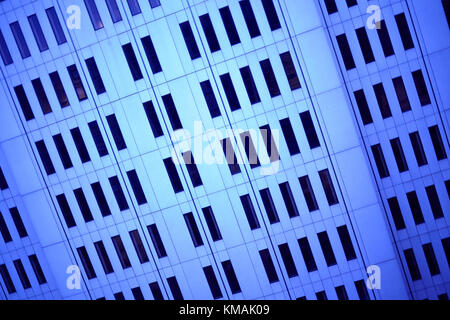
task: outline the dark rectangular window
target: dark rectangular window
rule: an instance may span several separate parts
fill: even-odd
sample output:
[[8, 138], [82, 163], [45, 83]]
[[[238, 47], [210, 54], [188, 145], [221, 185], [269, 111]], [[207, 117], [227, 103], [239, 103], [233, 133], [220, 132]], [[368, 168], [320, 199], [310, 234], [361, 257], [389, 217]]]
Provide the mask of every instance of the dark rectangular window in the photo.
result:
[[319, 175], [328, 203], [330, 206], [338, 203], [339, 201], [333, 185], [332, 179], [327, 168], [323, 170], [319, 171]]
[[308, 272], [312, 272], [317, 270], [317, 266], [308, 240], [307, 237], [302, 237], [304, 238], [298, 239], [298, 242]]
[[23, 238], [28, 236], [28, 234], [22, 219], [18, 210], [17, 207], [14, 207], [9, 209], [10, 213], [16, 228], [20, 237]]
[[141, 13], [141, 8], [140, 8], [138, 0], [127, 0], [128, 6], [130, 11], [132, 15], [133, 16], [134, 16]]
[[357, 5], [357, 0], [346, 0], [346, 3], [348, 7], [351, 7]]
[[263, 139], [264, 143], [265, 144], [267, 153], [270, 159], [270, 162], [272, 162], [280, 160], [280, 158], [278, 150], [276, 145], [275, 140], [273, 137], [272, 131], [269, 125], [269, 124], [260, 127], [260, 132]]
[[231, 77], [229, 73], [225, 73], [227, 74], [220, 75], [220, 79], [225, 92], [226, 97], [231, 110], [232, 112], [241, 108], [239, 100], [233, 84], [232, 81]]
[[163, 96], [162, 97], [163, 103], [167, 112], [173, 131], [183, 128], [176, 108], [175, 104], [171, 95], [172, 94], [167, 94]]
[[119, 151], [127, 148], [127, 146], [123, 136], [117, 119], [114, 113], [110, 115], [106, 116], [106, 119], [110, 128], [113, 138], [117, 148]]
[[222, 266], [229, 285], [231, 290], [232, 294], [240, 293], [241, 291], [240, 285], [233, 267], [231, 261], [227, 260], [222, 262]]
[[179, 176], [176, 168], [171, 157], [163, 160], [164, 164], [170, 180], [175, 193], [181, 192], [184, 190]]
[[409, 205], [416, 225], [418, 225], [424, 223], [424, 219], [421, 207], [420, 208], [420, 203], [418, 199], [417, 195], [415, 191], [411, 191], [411, 192], [406, 193]]
[[28, 256], [29, 261], [32, 267], [38, 282], [41, 285], [47, 283], [47, 281], [40, 264], [36, 254], [31, 254], [33, 255]]
[[339, 301], [340, 300], [349, 300], [349, 298], [346, 289], [344, 285], [342, 285], [335, 288], [335, 290]]
[[360, 47], [363, 54], [364, 60], [366, 64], [373, 62], [375, 60], [374, 56], [368, 36], [366, 30], [365, 26], [355, 30]]
[[396, 23], [400, 34], [404, 49], [404, 50], [408, 50], [409, 49], [414, 48], [414, 44], [408, 25], [406, 17], [404, 13], [402, 13], [395, 15], [395, 17]]
[[262, 0], [262, 4], [267, 18], [271, 29], [271, 31], [273, 31], [281, 28], [281, 25], [274, 5], [273, 0]]
[[301, 88], [301, 86], [291, 55], [289, 51], [286, 52], [282, 53], [281, 52], [280, 56], [286, 76], [288, 80], [290, 87], [291, 91]]
[[436, 154], [437, 160], [442, 160], [447, 158], [447, 154], [445, 148], [438, 125], [435, 125], [428, 128], [430, 136], [431, 137], [433, 146]]
[[134, 297], [134, 300], [139, 301], [145, 300], [145, 299], [141, 290], [140, 287], [136, 287], [131, 289], [133, 297]]
[[211, 234], [213, 241], [217, 241], [222, 239], [222, 236], [218, 225], [211, 207], [209, 205], [208, 207], [202, 208], [202, 211], [207, 224], [209, 230]]
[[102, 157], [106, 155], [108, 155], [108, 151], [102, 135], [99, 127], [96, 121], [93, 121], [88, 123], [89, 128], [93, 139], [100, 157]]
[[56, 71], [49, 74], [50, 79], [57, 97], [61, 107], [62, 108], [66, 107], [70, 105], [65, 89], [63, 85], [60, 77], [57, 71]]
[[211, 52], [215, 52], [220, 50], [220, 45], [218, 40], [211, 20], [209, 16], [209, 14], [205, 13], [207, 14], [204, 14], [199, 17], [201, 25], [206, 37], [207, 41], [209, 47]]
[[436, 188], [434, 185], [430, 185], [425, 188], [427, 195], [432, 211], [433, 215], [435, 219], [441, 218], [445, 217], [444, 216], [442, 208]]
[[279, 187], [286, 207], [289, 217], [292, 218], [298, 216], [299, 214], [293, 195], [290, 186], [288, 182], [284, 182], [284, 183], [279, 184]]
[[412, 74], [416, 90], [420, 100], [421, 106], [423, 106], [431, 104], [431, 102], [426, 83], [421, 69], [419, 69], [411, 73]]
[[431, 276], [435, 275], [440, 274], [440, 271], [438, 263], [431, 243], [426, 243], [428, 244], [423, 244], [422, 246], [427, 263]]
[[152, 282], [154, 283], [150, 283], [149, 286], [153, 296], [154, 300], [164, 300], [164, 297], [162, 293], [159, 285], [158, 282]]
[[221, 115], [217, 100], [214, 93], [213, 89], [209, 80], [206, 80], [200, 83], [200, 84], [206, 103], [210, 113], [211, 117], [214, 118]]
[[0, 54], [2, 58], [4, 65], [6, 66], [13, 63], [13, 61], [8, 47], [4, 38], [3, 34], [0, 29]]
[[163, 136], [163, 131], [160, 123], [155, 109], [152, 101], [148, 101], [143, 103], [143, 106], [148, 120], [152, 131], [155, 138], [162, 136]]
[[309, 111], [305, 111], [301, 113], [300, 112], [300, 117], [310, 148], [313, 149], [320, 146], [320, 144], [314, 125], [312, 118]]
[[93, 26], [94, 30], [98, 30], [104, 27], [101, 18], [94, 0], [84, 0], [85, 5], [89, 16]]
[[160, 6], [160, 1], [158, 0], [149, 0], [149, 1], [151, 8], [155, 8], [159, 6]]
[[12, 238], [6, 223], [3, 216], [1, 212], [0, 213], [0, 233], [1, 233], [5, 243], [12, 241]]
[[71, 159], [65, 144], [61, 134], [53, 135], [53, 139], [59, 155], [64, 168], [65, 169], [72, 168], [73, 166]]
[[0, 190], [4, 190], [9, 188], [9, 187], [6, 180], [2, 169], [0, 167]]
[[205, 266], [207, 267], [203, 267], [203, 270], [206, 278], [213, 297], [215, 299], [219, 299], [223, 297], [217, 278], [212, 267], [213, 266]]
[[31, 56], [29, 49], [24, 36], [22, 30], [18, 21], [17, 21], [10, 24], [10, 27], [16, 43], [22, 58], [24, 59]]
[[221, 140], [222, 149], [224, 154], [231, 173], [233, 175], [241, 172], [241, 170], [236, 157], [231, 140], [229, 139], [231, 138], [227, 138]]
[[122, 267], [124, 269], [131, 267], [131, 264], [127, 253], [124, 245], [121, 239], [120, 235], [118, 235], [111, 238], [112, 241], [119, 259]]
[[402, 78], [401, 76], [393, 79], [392, 79], [394, 87], [396, 91], [396, 93], [402, 112], [405, 112], [411, 110], [411, 106], [410, 103], [404, 83]]
[[270, 223], [272, 224], [276, 223], [280, 221], [279, 218], [276, 208], [271, 195], [270, 192], [269, 188], [266, 188], [259, 191], [262, 199], [263, 203], [265, 209]]
[[250, 69], [249, 66], [244, 67], [240, 68], [240, 73], [243, 81], [251, 104], [253, 104], [257, 103], [261, 101], [255, 82]]
[[408, 268], [412, 279], [414, 281], [422, 279], [422, 278], [413, 249], [411, 248], [403, 251]]
[[355, 64], [349, 44], [346, 36], [345, 33], [344, 34], [338, 35], [336, 38], [340, 51], [346, 70], [349, 70], [355, 68]]
[[446, 237], [448, 238], [441, 239], [441, 241], [446, 257], [449, 267], [450, 265], [450, 237]]
[[40, 139], [40, 141], [35, 142], [36, 147], [40, 156], [42, 162], [47, 175], [50, 175], [55, 173], [55, 169], [54, 167], [47, 148], [44, 141]]
[[136, 170], [129, 170], [131, 171], [127, 171], [127, 176], [129, 180], [135, 196], [138, 204], [141, 205], [147, 203], [147, 200], [138, 176], [136, 172]]
[[16, 289], [12, 280], [9, 272], [5, 264], [1, 264], [3, 265], [0, 265], [0, 273], [2, 277], [4, 283], [9, 294], [15, 293], [16, 291]]
[[75, 221], [71, 210], [66, 197], [65, 194], [61, 194], [56, 196], [57, 201], [68, 228], [70, 228], [76, 226], [76, 222]]
[[116, 0], [106, 0], [106, 4], [111, 17], [113, 23], [115, 23], [123, 20]]
[[327, 233], [328, 232], [324, 231], [317, 234], [322, 251], [326, 262], [329, 267], [337, 264], [335, 256], [333, 251], [332, 246]]
[[141, 70], [136, 56], [132, 46], [130, 42], [126, 44], [122, 45], [122, 48], [133, 78], [135, 82], [136, 81], [139, 80], [143, 78], [143, 75]]
[[281, 95], [280, 91], [276, 78], [275, 74], [269, 59], [266, 59], [259, 62], [263, 73], [264, 78], [268, 88], [270, 95], [272, 98]]
[[65, 35], [54, 7], [49, 7], [51, 8], [46, 9], [46, 13], [53, 32], [58, 45], [60, 45], [67, 42]]
[[120, 300], [125, 300], [125, 297], [123, 293], [122, 292], [118, 292], [113, 294], [115, 300], [122, 301]]
[[85, 60], [90, 76], [94, 85], [95, 90], [98, 95], [103, 93], [107, 91], [106, 90], [102, 79], [99, 70], [95, 61], [94, 57], [92, 57]]
[[274, 283], [279, 281], [279, 279], [273, 262], [272, 258], [268, 249], [264, 249], [264, 250], [259, 251], [260, 256], [269, 281], [269, 283]]
[[32, 15], [28, 16], [28, 21], [32, 30], [35, 39], [40, 52], [42, 52], [49, 49], [47, 42], [36, 14]]
[[373, 87], [382, 117], [384, 119], [391, 117], [392, 115], [390, 108], [388, 99], [382, 83], [378, 83], [378, 84], [373, 85]]
[[349, 261], [355, 259], [356, 259], [356, 255], [352, 242], [348, 229], [346, 225], [341, 225], [343, 226], [337, 227], [337, 231], [344, 251], [347, 260]]
[[126, 198], [119, 180], [117, 176], [113, 176], [109, 178], [109, 182], [110, 184], [120, 211], [123, 211], [129, 209], [129, 206], [127, 202]]
[[403, 172], [409, 170], [408, 166], [403, 149], [399, 138], [394, 138], [396, 139], [391, 139], [390, 142], [395, 158], [398, 168], [399, 172]]
[[325, 291], [323, 290], [324, 291], [316, 292], [316, 297], [318, 301], [324, 301], [328, 300], [328, 298]]
[[418, 131], [409, 134], [410, 139], [416, 159], [419, 167], [428, 164], [427, 158], [424, 150], [422, 142]]
[[73, 139], [82, 163], [85, 163], [91, 160], [85, 143], [80, 130], [78, 127], [77, 127], [70, 130]]
[[40, 78], [35, 78], [37, 79], [32, 80], [32, 85], [36, 95], [42, 111], [44, 115], [52, 112], [52, 111], [48, 98], [46, 94]]
[[79, 207], [85, 222], [88, 222], [93, 220], [93, 216], [82, 188], [78, 188], [74, 190], [73, 191], [75, 196]]
[[405, 229], [406, 228], [404, 220], [399, 203], [397, 197], [393, 197], [388, 199], [387, 198], [388, 203], [391, 213], [395, 226], [397, 230]]
[[250, 34], [251, 38], [253, 38], [261, 35], [257, 22], [256, 18], [253, 11], [251, 4], [249, 0], [241, 0], [240, 2], [239, 0], [240, 7]]
[[82, 247], [77, 248], [77, 252], [78, 254], [84, 269], [88, 278], [88, 279], [92, 279], [97, 277], [97, 276], [91, 261], [86, 249], [83, 245]]
[[19, 86], [14, 87], [14, 90], [20, 105], [25, 118], [28, 121], [34, 119], [35, 117], [30, 104], [23, 87], [22, 85], [17, 85]]
[[300, 151], [296, 137], [290, 121], [288, 117], [284, 119], [280, 120], [280, 125], [289, 150], [291, 156], [295, 155], [300, 153]]
[[295, 265], [291, 252], [287, 243], [283, 243], [285, 244], [281, 244], [278, 246], [287, 272], [289, 278], [295, 277], [298, 276], [298, 272]]
[[446, 17], [447, 22], [450, 29], [450, 1], [448, 0], [442, 0], [442, 3], [443, 7]]
[[191, 60], [194, 60], [201, 57], [201, 55], [198, 47], [196, 41], [193, 31], [189, 22], [190, 21], [186, 21], [182, 23], [181, 22], [180, 27], [187, 49], [190, 56]]
[[229, 6], [225, 6], [227, 7], [224, 7], [219, 10], [221, 17], [223, 23], [229, 40], [232, 46], [236, 44], [240, 43], [240, 38], [235, 25]]
[[361, 89], [354, 92], [355, 99], [360, 113], [363, 124], [366, 125], [372, 123], [373, 123], [373, 121], [369, 107], [363, 89]]
[[251, 168], [253, 169], [260, 166], [260, 164], [258, 156], [254, 145], [249, 131], [245, 132], [240, 134], [240, 135], [242, 143], [244, 147], [244, 150], [248, 159]]
[[306, 175], [307, 176], [300, 177], [299, 180], [303, 193], [306, 202], [309, 210], [311, 212], [319, 209], [313, 189], [308, 176]]
[[394, 51], [390, 36], [385, 20], [381, 20], [380, 23], [380, 28], [377, 29], [377, 33], [381, 44], [384, 55], [387, 57], [394, 55]]
[[103, 217], [110, 215], [111, 215], [111, 211], [102, 188], [100, 182], [96, 182], [91, 184], [91, 187], [95, 197], [101, 213]]
[[183, 215], [185, 222], [195, 247], [201, 246], [203, 245], [203, 241], [200, 234], [197, 224], [193, 215], [191, 212], [190, 212]]
[[372, 153], [381, 179], [389, 176], [390, 175], [385, 159], [380, 143], [375, 145], [371, 146]]
[[25, 289], [31, 288], [31, 284], [27, 275], [24, 267], [23, 264], [20, 259], [18, 259], [13, 261], [15, 268], [20, 280], [23, 287]]
[[257, 229], [260, 228], [260, 225], [250, 197], [247, 193], [247, 195], [240, 196], [240, 199], [251, 230]]
[[158, 258], [162, 258], [167, 256], [166, 250], [165, 248], [159, 232], [155, 223], [151, 225], [147, 226], [148, 231], [152, 240], [155, 250], [158, 256]]
[[88, 98], [85, 90], [81, 79], [77, 68], [75, 64], [72, 65], [67, 67], [68, 72], [79, 101], [82, 101]]
[[360, 300], [370, 300], [370, 297], [367, 289], [366, 282], [363, 280], [359, 280], [354, 282], [357, 293]]
[[103, 268], [105, 274], [109, 274], [114, 272], [114, 270], [110, 260], [108, 254], [102, 241], [98, 241], [93, 243]]
[[138, 257], [141, 264], [144, 263], [149, 262], [149, 258], [145, 249], [144, 245], [137, 229], [129, 232], [129, 234]]
[[174, 300], [184, 300], [182, 293], [175, 276], [173, 276], [166, 279], [169, 285], [169, 287], [172, 293]]
[[155, 49], [151, 38], [149, 34], [148, 36], [141, 38], [141, 41], [148, 60], [153, 74], [155, 74], [162, 71], [162, 67], [161, 66]]
[[203, 184], [197, 167], [195, 163], [195, 160], [191, 151], [187, 151], [182, 154], [189, 176], [194, 187], [200, 186]]
[[338, 8], [337, 8], [335, 0], [324, 0], [327, 11], [328, 14], [332, 14], [338, 12]]

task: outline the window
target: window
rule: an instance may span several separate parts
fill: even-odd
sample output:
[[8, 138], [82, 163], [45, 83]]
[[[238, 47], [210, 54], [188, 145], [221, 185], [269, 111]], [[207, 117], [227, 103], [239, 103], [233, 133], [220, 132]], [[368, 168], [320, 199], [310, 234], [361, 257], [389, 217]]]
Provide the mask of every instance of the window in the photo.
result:
[[338, 12], [338, 8], [337, 8], [335, 0], [324, 0], [327, 11], [328, 14], [332, 14]]
[[118, 6], [116, 0], [106, 0], [106, 4], [108, 8], [113, 24], [114, 23], [121, 21], [122, 21], [122, 17]]
[[255, 82], [250, 69], [249, 66], [244, 67], [240, 68], [240, 73], [246, 89], [251, 105], [257, 103], [261, 101]]
[[102, 188], [100, 182], [96, 182], [91, 184], [91, 187], [102, 215], [104, 217], [111, 215], [111, 211]]
[[335, 290], [339, 301], [340, 300], [349, 300], [349, 298], [346, 290], [344, 285], [342, 285], [335, 288]]
[[132, 16], [134, 16], [141, 13], [141, 10], [139, 5], [138, 0], [127, 0], [128, 5]]
[[201, 55], [195, 39], [195, 37], [191, 27], [189, 21], [186, 21], [180, 24], [180, 28], [190, 56], [191, 60], [196, 60], [194, 59], [200, 58]]
[[355, 68], [355, 64], [351, 51], [346, 35], [345, 34], [338, 35], [336, 38], [341, 54], [346, 70], [350, 70], [354, 68]]
[[273, 31], [274, 31], [281, 28], [281, 25], [274, 5], [273, 0], [262, 0], [262, 4], [267, 18], [272, 32]]
[[85, 222], [93, 221], [93, 217], [86, 198], [82, 188], [78, 188], [73, 191], [77, 201], [79, 207]]
[[302, 237], [304, 238], [298, 239], [298, 242], [308, 272], [312, 272], [317, 270], [317, 266], [307, 237]]
[[270, 188], [266, 188], [259, 191], [262, 199], [263, 203], [265, 209], [270, 223], [273, 224], [279, 222], [279, 217], [269, 189]]
[[166, 279], [169, 285], [169, 287], [172, 293], [174, 300], [184, 300], [183, 296], [177, 281], [175, 276], [173, 276]]
[[155, 109], [152, 101], [148, 101], [143, 103], [143, 106], [148, 120], [153, 134], [155, 138], [162, 136], [163, 136], [163, 131], [160, 123]]
[[281, 244], [278, 246], [287, 272], [289, 278], [295, 277], [298, 276], [298, 272], [295, 265], [291, 252], [287, 243], [283, 243], [285, 244]]
[[6, 66], [13, 63], [13, 61], [8, 47], [4, 38], [3, 34], [0, 29], [0, 54], [2, 58], [4, 65]]
[[0, 190], [4, 190], [9, 188], [9, 187], [6, 180], [2, 169], [0, 167]]
[[269, 59], [266, 59], [259, 62], [262, 70], [265, 81], [269, 90], [270, 95], [272, 98], [280, 95], [280, 90], [271, 64]]
[[127, 148], [127, 146], [121, 131], [119, 124], [115, 115], [116, 114], [112, 114], [105, 117], [108, 123], [110, 129], [117, 148], [119, 151]]
[[31, 284], [27, 275], [24, 267], [20, 259], [18, 259], [13, 261], [15, 268], [20, 280], [23, 287], [25, 289], [31, 288]]
[[184, 190], [180, 179], [176, 168], [173, 162], [172, 158], [167, 158], [163, 160], [164, 164], [170, 180], [175, 193], [181, 192]]
[[436, 188], [434, 185], [430, 185], [425, 188], [426, 192], [432, 211], [433, 215], [435, 219], [441, 218], [445, 217], [444, 216], [442, 208]]
[[317, 300], [321, 301], [325, 301], [328, 300], [327, 296], [325, 291], [319, 291], [321, 292], [317, 292], [316, 295]]
[[205, 14], [201, 15], [199, 18], [209, 46], [211, 52], [215, 52], [220, 50], [220, 45], [215, 32], [214, 27], [208, 13]]
[[24, 59], [30, 57], [31, 55], [27, 44], [21, 28], [18, 21], [17, 21], [10, 24], [11, 31], [13, 35], [18, 48], [22, 58]]
[[160, 6], [160, 1], [158, 0], [149, 0], [149, 1], [151, 8], [154, 8]]
[[423, 106], [431, 104], [431, 102], [426, 83], [421, 69], [419, 69], [411, 73], [412, 74], [416, 90], [420, 100], [421, 106]]
[[124, 269], [131, 267], [131, 264], [127, 253], [124, 245], [120, 237], [120, 235], [118, 235], [111, 238], [112, 241], [122, 267]]
[[408, 25], [406, 17], [404, 13], [402, 13], [395, 15], [395, 17], [396, 23], [400, 34], [404, 49], [404, 50], [408, 50], [409, 49], [414, 48], [414, 44]]
[[211, 207], [209, 205], [208, 207], [202, 208], [202, 211], [208, 227], [212, 237], [213, 241], [217, 241], [222, 239], [222, 236], [218, 225]]
[[151, 225], [147, 226], [147, 228], [159, 259], [167, 256], [163, 241], [162, 240], [159, 232], [155, 223]]
[[75, 64], [72, 65], [67, 67], [67, 69], [73, 85], [79, 101], [83, 101], [83, 100], [87, 99], [87, 95], [81, 80], [79, 73]]
[[279, 279], [273, 262], [272, 258], [268, 249], [264, 249], [264, 250], [259, 251], [260, 256], [269, 281], [269, 283], [274, 283], [279, 281]]
[[249, 0], [241, 0], [240, 2], [239, 0], [240, 7], [242, 12], [248, 29], [251, 37], [252, 38], [256, 37], [261, 35], [255, 16], [250, 2]]
[[88, 279], [92, 279], [97, 277], [97, 276], [91, 261], [86, 249], [83, 245], [82, 247], [77, 248], [77, 252], [79, 256], [82, 263], [84, 269], [88, 278]]
[[247, 195], [240, 196], [240, 199], [243, 207], [251, 230], [258, 229], [260, 228], [260, 225], [250, 197], [247, 193]]
[[418, 199], [417, 195], [415, 191], [411, 191], [411, 192], [406, 193], [409, 205], [416, 225], [418, 225], [424, 223], [424, 219], [421, 207], [420, 208], [420, 203]]
[[85, 5], [89, 16], [93, 26], [94, 30], [98, 30], [102, 28], [103, 28], [103, 23], [94, 0], [84, 0]]
[[286, 207], [289, 217], [291, 218], [295, 217], [299, 215], [297, 207], [291, 190], [290, 186], [288, 182], [284, 182], [284, 183], [279, 184], [279, 187]]
[[255, 148], [249, 131], [245, 132], [240, 134], [240, 135], [243, 146], [251, 168], [253, 169], [260, 166], [260, 164], [257, 153]]
[[48, 50], [48, 45], [43, 32], [41, 26], [37, 17], [35, 13], [32, 15], [28, 16], [28, 21], [32, 30], [35, 39], [38, 47], [41, 53], [42, 52]]
[[371, 146], [372, 153], [381, 179], [384, 178], [388, 177], [390, 175], [384, 156], [380, 143], [375, 145]]
[[16, 289], [9, 273], [5, 264], [1, 264], [3, 265], [0, 265], [0, 273], [2, 277], [4, 283], [9, 294], [15, 293], [16, 291]]
[[394, 55], [394, 51], [392, 43], [390, 37], [385, 20], [381, 20], [380, 23], [380, 28], [377, 29], [377, 33], [381, 44], [384, 55], [387, 57]]
[[275, 140], [273, 137], [272, 130], [271, 130], [269, 125], [268, 124], [260, 127], [260, 132], [264, 142], [268, 156], [270, 157], [270, 162], [272, 162], [280, 160], [280, 158], [278, 150], [276, 145]]
[[412, 279], [414, 281], [422, 279], [421, 275], [414, 252], [412, 248], [403, 251], [408, 268]]
[[402, 112], [405, 112], [411, 110], [411, 106], [402, 77], [401, 76], [393, 79], [392, 78], [393, 83], [396, 93]]
[[214, 93], [213, 89], [209, 80], [206, 80], [200, 83], [200, 84], [206, 103], [210, 113], [211, 117], [214, 118], [221, 115], [219, 107]]
[[140, 287], [136, 287], [131, 289], [134, 299], [137, 301], [145, 300], [145, 299], [141, 290]]
[[448, 295], [445, 293], [438, 295], [438, 300], [448, 300]]
[[327, 233], [328, 232], [324, 231], [317, 234], [322, 251], [326, 262], [328, 267], [332, 266], [337, 264], [335, 256], [333, 251], [332, 246]]
[[390, 142], [395, 158], [399, 172], [403, 172], [409, 170], [408, 166], [403, 150], [399, 137], [394, 139], [391, 139]]
[[175, 104], [171, 95], [172, 94], [168, 94], [163, 96], [162, 95], [162, 99], [167, 113], [173, 130], [177, 130], [183, 128], [176, 108]]
[[148, 60], [152, 71], [153, 73], [154, 74], [158, 73], [162, 71], [162, 67], [161, 66], [155, 49], [151, 38], [149, 34], [148, 36], [141, 38], [141, 41]]
[[91, 161], [88, 151], [82, 136], [80, 129], [77, 127], [70, 130], [73, 139], [82, 163], [87, 163], [85, 162]]
[[212, 267], [213, 266], [205, 266], [207, 267], [203, 267], [203, 271], [207, 280], [210, 289], [213, 297], [215, 299], [219, 299], [223, 297], [217, 278]]
[[52, 112], [52, 110], [48, 99], [42, 84], [41, 80], [38, 78], [33, 80], [32, 81], [32, 85], [36, 95], [41, 108], [44, 115]]
[[300, 153], [300, 150], [290, 121], [288, 117], [284, 119], [280, 120], [280, 125], [289, 150], [291, 156], [295, 155]]
[[435, 125], [428, 128], [430, 136], [431, 137], [433, 146], [436, 154], [437, 160], [442, 160], [447, 158], [447, 154], [442, 139], [438, 125]]
[[363, 54], [364, 60], [366, 64], [373, 62], [375, 59], [373, 53], [368, 36], [366, 31], [365, 26], [355, 30], [360, 47]]
[[240, 285], [231, 262], [230, 260], [226, 260], [221, 263], [226, 277], [231, 290], [232, 294], [240, 293], [241, 291]]
[[96, 63], [94, 57], [92, 57], [85, 60], [90, 76], [94, 85], [95, 90], [98, 95], [103, 93], [107, 91], [106, 90], [102, 79]]
[[281, 54], [280, 55], [284, 70], [290, 86], [291, 91], [301, 88], [301, 86], [294, 64], [291, 55], [289, 51], [288, 51]]
[[450, 265], [450, 237], [448, 237], [444, 239], [441, 239], [441, 241], [446, 257], [449, 267]]
[[32, 267], [38, 282], [41, 285], [47, 283], [46, 277], [45, 276], [42, 270], [41, 266], [37, 257], [36, 254], [31, 254], [33, 255], [28, 256], [29, 261]]
[[13, 240], [12, 239], [12, 238], [6, 223], [3, 216], [1, 212], [0, 213], [0, 232], [2, 235], [4, 242], [7, 243]]
[[306, 175], [307, 176], [300, 177], [299, 180], [303, 193], [306, 202], [309, 210], [311, 212], [319, 209], [310, 180], [308, 176]]
[[123, 211], [129, 209], [129, 206], [127, 202], [126, 198], [119, 180], [117, 176], [113, 176], [109, 178], [109, 180], [110, 184], [120, 211]]
[[149, 258], [145, 249], [144, 245], [137, 229], [129, 232], [129, 234], [138, 257], [141, 264], [148, 262], [149, 262]]
[[20, 105], [23, 113], [26, 120], [27, 121], [34, 119], [35, 117], [30, 105], [29, 101], [22, 85], [17, 85], [19, 86], [14, 87], [14, 90]]
[[142, 79], [143, 77], [139, 64], [132, 46], [130, 42], [126, 44], [122, 45], [122, 48], [129, 67], [134, 81], [136, 81]]
[[190, 212], [183, 215], [186, 224], [195, 247], [201, 246], [203, 245], [203, 241], [200, 234], [199, 230], [194, 217], [192, 213]]
[[203, 184], [197, 167], [195, 163], [195, 159], [194, 158], [191, 151], [187, 151], [182, 154], [184, 159], [185, 164], [192, 183], [194, 187], [195, 187], [199, 186]]
[[138, 204], [141, 205], [147, 203], [147, 200], [138, 176], [136, 172], [136, 170], [129, 170], [131, 171], [127, 171], [127, 176], [129, 180], [135, 196]]
[[378, 83], [373, 86], [373, 87], [379, 107], [383, 119], [385, 119], [391, 117], [392, 115], [389, 104], [389, 102], [382, 83]]
[[313, 149], [320, 146], [320, 143], [315, 129], [314, 124], [309, 111], [305, 111], [301, 113], [300, 112], [300, 116], [301, 120], [310, 148]]
[[443, 7], [449, 27], [450, 29], [450, 1], [446, 0], [442, 0], [442, 3]]
[[397, 230], [405, 229], [405, 224], [401, 210], [397, 197], [394, 197], [387, 199], [388, 203], [391, 213], [395, 226]]
[[44, 141], [40, 139], [40, 141], [35, 142], [36, 147], [40, 156], [42, 163], [47, 174], [48, 175], [54, 174], [55, 170], [51, 159], [47, 148]]
[[113, 294], [116, 301], [117, 300], [125, 300], [124, 294], [122, 292], [118, 292]]
[[354, 92], [355, 99], [360, 113], [363, 124], [366, 125], [372, 123], [373, 123], [373, 121], [367, 101], [363, 89], [361, 89]]
[[227, 74], [220, 75], [220, 79], [225, 92], [226, 97], [231, 110], [231, 111], [235, 111], [241, 108], [238, 97], [237, 96], [231, 77], [229, 73], [225, 73]]
[[227, 139], [222, 139], [221, 142], [222, 148], [229, 168], [232, 175], [237, 174], [241, 172], [241, 170], [236, 157], [231, 140], [229, 139], [231, 138], [225, 138]]
[[344, 251], [347, 260], [349, 261], [355, 259], [356, 259], [356, 255], [351, 239], [348, 229], [346, 225], [341, 225], [343, 226], [337, 227], [337, 231]]
[[18, 210], [17, 207], [14, 207], [9, 209], [10, 213], [16, 228], [21, 239], [28, 236], [28, 234], [22, 219]]
[[366, 282], [363, 280], [359, 280], [354, 282], [357, 293], [360, 300], [370, 300], [370, 297], [367, 289]]
[[225, 7], [224, 7], [219, 10], [221, 17], [223, 23], [229, 40], [232, 46], [236, 44], [240, 43], [240, 38], [235, 25], [231, 12], [228, 6], [227, 6]]
[[46, 9], [46, 13], [53, 32], [58, 45], [60, 45], [67, 42], [65, 35], [57, 15], [56, 11], [54, 7], [49, 7], [51, 8]]
[[159, 285], [158, 282], [152, 282], [154, 283], [150, 283], [149, 286], [153, 296], [154, 300], [164, 300], [164, 298]]
[[65, 221], [68, 228], [70, 228], [76, 226], [76, 222], [75, 221], [71, 210], [66, 197], [65, 194], [61, 194], [56, 196], [57, 201]]
[[110, 260], [108, 254], [102, 241], [96, 241], [98, 242], [94, 242], [94, 245], [98, 256], [102, 265], [105, 274], [109, 274], [114, 272], [114, 270]]
[[423, 250], [427, 263], [431, 276], [435, 275], [440, 274], [440, 271], [438, 263], [432, 245], [432, 243], [428, 243], [422, 245]]
[[321, 180], [328, 203], [330, 206], [338, 203], [339, 201], [333, 185], [332, 179], [327, 168], [323, 170], [319, 171], [319, 176]]
[[73, 167], [73, 163], [72, 162], [69, 154], [61, 134], [53, 135], [53, 139], [59, 155], [64, 168], [64, 169], [68, 169]]
[[62, 109], [63, 108], [69, 106], [70, 104], [63, 85], [59, 75], [57, 71], [56, 71], [49, 74], [50, 79], [54, 89], [59, 102]]
[[421, 139], [419, 134], [417, 131], [409, 134], [410, 139], [416, 159], [417, 163], [419, 167], [428, 164], [427, 158], [425, 153]]
[[357, 5], [357, 0], [346, 0], [346, 3], [348, 7], [351, 7]]
[[88, 123], [89, 128], [93, 139], [100, 157], [102, 157], [106, 155], [108, 155], [108, 151], [102, 135], [99, 127], [96, 121], [93, 121]]

